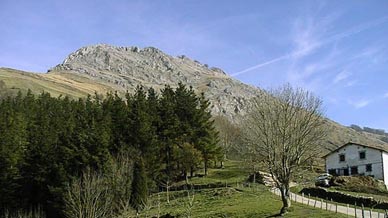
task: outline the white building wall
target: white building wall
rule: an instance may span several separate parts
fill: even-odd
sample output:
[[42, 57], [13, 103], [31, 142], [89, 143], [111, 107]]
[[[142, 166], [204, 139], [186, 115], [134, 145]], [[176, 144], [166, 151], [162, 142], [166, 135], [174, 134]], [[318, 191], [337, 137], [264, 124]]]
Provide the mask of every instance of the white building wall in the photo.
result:
[[[348, 169], [349, 175], [351, 174], [351, 167], [357, 166], [358, 170], [358, 174], [365, 175], [370, 175], [377, 179], [384, 179], [383, 176], [382, 152], [379, 150], [354, 144], [350, 144], [331, 154], [326, 157], [326, 170], [328, 173], [330, 169], [336, 169], [338, 174], [344, 169]], [[366, 169], [366, 165], [371, 163], [372, 167], [372, 171], [367, 173]], [[365, 151], [365, 159], [360, 159], [359, 153], [362, 151]], [[340, 161], [339, 154], [345, 154], [345, 161]], [[388, 163], [388, 156], [386, 156], [387, 160], [386, 163]], [[388, 165], [386, 169], [383, 170], [388, 170]], [[388, 181], [388, 175], [386, 181]]]
[[384, 180], [384, 182], [388, 189], [388, 154], [387, 152], [383, 152], [382, 154], [383, 164]]

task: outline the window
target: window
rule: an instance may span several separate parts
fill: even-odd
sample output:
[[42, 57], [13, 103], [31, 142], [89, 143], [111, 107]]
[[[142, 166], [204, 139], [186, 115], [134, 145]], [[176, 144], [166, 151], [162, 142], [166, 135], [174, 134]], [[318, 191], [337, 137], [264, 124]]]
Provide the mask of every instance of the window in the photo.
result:
[[359, 151], [359, 158], [361, 159], [365, 159], [366, 157], [366, 152], [365, 151], [361, 151], [360, 153]]
[[337, 175], [336, 170], [337, 169], [329, 169], [328, 172], [330, 175]]
[[341, 162], [345, 161], [345, 154], [340, 154], [339, 157], [339, 161]]
[[358, 173], [358, 168], [356, 165], [355, 167], [351, 167], [351, 175], [357, 175]]
[[372, 164], [367, 164], [366, 167], [366, 172], [372, 172]]

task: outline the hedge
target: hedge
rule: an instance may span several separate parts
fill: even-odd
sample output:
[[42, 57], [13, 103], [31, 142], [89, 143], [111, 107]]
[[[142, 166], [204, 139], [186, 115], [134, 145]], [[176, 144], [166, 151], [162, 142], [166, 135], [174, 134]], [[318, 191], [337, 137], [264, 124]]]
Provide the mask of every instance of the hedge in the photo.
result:
[[318, 187], [311, 187], [309, 188], [304, 188], [299, 192], [311, 196], [316, 197], [324, 199], [329, 199], [340, 203], [351, 204], [364, 205], [362, 206], [378, 209], [387, 209], [388, 207], [388, 202], [384, 201], [377, 200], [371, 197], [359, 196], [355, 196], [348, 194], [334, 191], [330, 191], [326, 189]]

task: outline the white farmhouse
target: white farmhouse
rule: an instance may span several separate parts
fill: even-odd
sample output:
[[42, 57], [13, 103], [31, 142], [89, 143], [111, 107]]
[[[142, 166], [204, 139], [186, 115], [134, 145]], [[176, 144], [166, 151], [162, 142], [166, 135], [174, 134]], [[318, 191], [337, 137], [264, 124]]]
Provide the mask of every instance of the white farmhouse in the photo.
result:
[[386, 186], [388, 187], [388, 148], [377, 146], [362, 145], [357, 143], [349, 142], [324, 156], [326, 165], [326, 170], [329, 174], [334, 175], [360, 175], [371, 176], [376, 179], [383, 180]]

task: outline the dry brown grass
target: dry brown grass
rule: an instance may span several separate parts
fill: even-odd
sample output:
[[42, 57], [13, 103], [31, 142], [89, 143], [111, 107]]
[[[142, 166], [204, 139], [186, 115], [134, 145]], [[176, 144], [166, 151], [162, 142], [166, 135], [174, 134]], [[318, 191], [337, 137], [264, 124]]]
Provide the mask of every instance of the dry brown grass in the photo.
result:
[[6, 88], [10, 93], [14, 93], [20, 90], [20, 91], [25, 92], [29, 89], [34, 93], [49, 92], [53, 96], [64, 95], [77, 98], [80, 97], [84, 97], [89, 94], [100, 93], [106, 93], [109, 91], [113, 91], [113, 88], [103, 84], [96, 82], [84, 77], [80, 76], [65, 74], [67, 73], [39, 74], [29, 73], [6, 68], [0, 68], [0, 80], [4, 82]]

